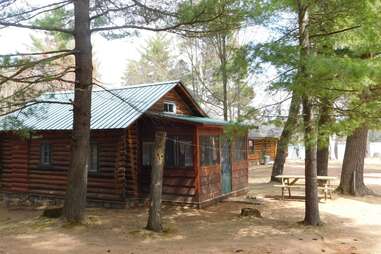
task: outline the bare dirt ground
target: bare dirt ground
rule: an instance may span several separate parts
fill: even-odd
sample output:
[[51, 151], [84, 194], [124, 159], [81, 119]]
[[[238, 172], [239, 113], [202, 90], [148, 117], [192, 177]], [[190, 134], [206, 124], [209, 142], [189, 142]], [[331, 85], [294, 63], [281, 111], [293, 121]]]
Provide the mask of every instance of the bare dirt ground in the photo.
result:
[[[381, 197], [369, 197], [353, 198], [334, 195], [334, 200], [321, 201], [320, 206], [321, 215], [324, 225], [316, 228], [303, 226], [297, 223], [303, 219], [304, 211], [304, 200], [300, 198], [282, 201], [278, 199], [280, 190], [268, 183], [270, 172], [270, 167], [261, 166], [250, 169], [250, 188], [249, 197], [257, 197], [250, 199], [235, 199], [217, 204], [206, 209], [197, 209], [166, 206], [163, 210], [166, 233], [156, 234], [143, 230], [147, 217], [147, 209], [141, 208], [114, 210], [110, 209], [88, 209], [88, 223], [81, 226], [66, 225], [59, 220], [40, 218], [41, 210], [0, 208], [0, 254], [13, 253], [118, 253], [272, 253], [381, 253]], [[381, 161], [367, 161], [366, 172], [366, 181], [373, 190], [381, 194]], [[240, 209], [244, 207], [254, 207], [261, 211], [263, 218], [239, 217]], [[292, 161], [287, 164], [286, 173], [298, 174], [303, 173], [303, 163]], [[330, 175], [339, 175], [340, 164], [334, 161], [330, 166]]]

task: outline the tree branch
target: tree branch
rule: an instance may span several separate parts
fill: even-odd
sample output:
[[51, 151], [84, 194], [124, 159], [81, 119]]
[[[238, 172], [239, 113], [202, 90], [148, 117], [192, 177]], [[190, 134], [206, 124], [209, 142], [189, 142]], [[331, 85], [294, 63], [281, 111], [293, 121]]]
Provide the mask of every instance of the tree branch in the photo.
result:
[[[4, 113], [1, 113], [0, 116], [5, 116], [10, 114], [27, 108], [38, 104], [56, 104], [69, 105], [73, 105], [73, 103], [72, 102], [54, 101], [36, 100], [33, 100], [23, 103], [14, 104], [13, 106], [20, 106], [20, 107], [13, 109]], [[0, 110], [1, 111], [5, 109], [8, 109], [8, 107], [2, 107]]]
[[25, 53], [16, 53], [0, 55], [0, 58], [6, 57], [21, 56], [27, 56], [44, 55], [53, 54], [69, 52], [75, 53], [75, 51], [74, 50], [64, 49], [65, 50], [61, 50], [49, 51], [43, 52]]
[[356, 25], [358, 26], [355, 26], [347, 28], [340, 30], [335, 31], [326, 33], [322, 33], [313, 35], [310, 36], [310, 38], [320, 37], [323, 36], [327, 36], [336, 34], [352, 30], [357, 29], [361, 27], [361, 25]]
[[12, 27], [28, 29], [34, 30], [38, 30], [54, 32], [58, 32], [65, 33], [69, 34], [74, 35], [74, 31], [69, 29], [60, 28], [54, 27], [43, 27], [35, 25], [28, 25], [17, 23], [8, 22], [0, 21], [0, 25], [1, 25], [5, 27]]

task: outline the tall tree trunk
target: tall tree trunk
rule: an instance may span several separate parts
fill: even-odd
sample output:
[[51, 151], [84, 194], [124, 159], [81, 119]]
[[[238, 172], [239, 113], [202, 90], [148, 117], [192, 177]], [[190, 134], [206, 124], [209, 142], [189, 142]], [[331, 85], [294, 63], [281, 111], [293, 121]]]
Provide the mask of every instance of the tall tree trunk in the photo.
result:
[[281, 181], [275, 176], [283, 174], [285, 161], [287, 155], [288, 145], [294, 129], [295, 129], [297, 124], [301, 101], [300, 96], [293, 92], [292, 100], [290, 105], [288, 117], [281, 135], [278, 143], [277, 148], [275, 160], [273, 165], [271, 177], [271, 181]]
[[316, 137], [314, 125], [313, 113], [312, 104], [309, 98], [306, 95], [303, 99], [303, 110], [304, 128], [305, 150], [305, 214], [304, 225], [319, 225], [320, 223], [319, 207], [318, 190], [317, 176], [316, 153]]
[[363, 172], [364, 174], [364, 160], [366, 152], [368, 127], [364, 125], [354, 130], [354, 131], [351, 135], [347, 137], [346, 145], [343, 163], [340, 184], [337, 190], [343, 194], [356, 195], [354, 196], [372, 194], [372, 191], [369, 190], [364, 183]]
[[318, 129], [319, 133], [318, 137], [317, 158], [317, 174], [320, 176], [327, 176], [328, 174], [329, 149], [329, 135], [324, 129], [326, 125], [330, 123], [331, 119], [330, 118], [330, 108], [329, 103], [326, 99], [322, 101], [322, 105], [320, 108], [320, 115], [318, 125]]
[[68, 174], [68, 181], [64, 204], [63, 214], [67, 221], [77, 223], [82, 221], [84, 217], [86, 204], [87, 180], [90, 129], [91, 107], [92, 73], [93, 69], [92, 64], [92, 51], [89, 12], [89, 0], [74, 0], [75, 29], [75, 50], [76, 48], [75, 61], [76, 66], [75, 75], [74, 105], [73, 112], [73, 126], [71, 146], [70, 167]]
[[315, 226], [320, 224], [319, 206], [317, 178], [316, 157], [316, 132], [315, 123], [313, 115], [313, 106], [312, 101], [308, 93], [307, 83], [308, 75], [306, 72], [306, 60], [310, 53], [310, 46], [308, 26], [309, 26], [309, 18], [308, 5], [304, 4], [301, 0], [298, 0], [299, 41], [300, 49], [300, 59], [299, 76], [301, 84], [304, 89], [302, 100], [303, 108], [304, 132], [305, 156], [305, 212], [304, 225], [313, 225]]
[[151, 178], [150, 195], [150, 199], [149, 215], [147, 224], [146, 229], [151, 230], [157, 232], [162, 232], [161, 211], [162, 184], [163, 180], [163, 172], [165, 153], [166, 136], [166, 132], [160, 131], [155, 133], [155, 140], [152, 164]]
[[224, 120], [227, 121], [228, 119], [228, 104], [227, 85], [228, 81], [227, 72], [227, 68], [226, 64], [227, 60], [226, 45], [226, 36], [224, 35], [222, 35], [221, 40], [221, 65], [222, 78], [223, 88], [223, 106]]

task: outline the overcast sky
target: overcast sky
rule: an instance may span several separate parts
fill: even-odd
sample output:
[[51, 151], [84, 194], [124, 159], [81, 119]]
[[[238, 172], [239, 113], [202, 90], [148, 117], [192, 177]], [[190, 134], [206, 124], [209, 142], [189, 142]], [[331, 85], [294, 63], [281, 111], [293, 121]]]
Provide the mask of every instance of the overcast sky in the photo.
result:
[[[146, 42], [155, 33], [151, 32], [143, 32], [138, 36], [134, 36], [122, 39], [112, 40], [107, 40], [101, 36], [96, 34], [92, 36], [94, 58], [99, 69], [100, 76], [100, 80], [109, 87], [118, 87], [122, 85], [121, 77], [126, 68], [128, 60], [139, 58], [139, 52], [144, 46]], [[31, 31], [27, 29], [13, 28], [0, 29], [0, 54], [19, 52], [26, 52], [30, 51], [31, 40], [30, 37]], [[269, 95], [265, 90], [268, 84], [266, 81], [274, 77], [275, 73], [273, 70], [269, 69], [265, 75], [252, 77], [249, 83], [252, 84], [256, 94], [253, 104], [259, 106], [270, 104], [283, 99], [284, 94]], [[270, 35], [266, 29], [259, 27], [254, 27], [246, 30], [240, 33], [239, 38], [241, 43], [247, 43], [252, 41], [261, 42], [265, 41]], [[38, 32], [33, 31], [34, 35]]]

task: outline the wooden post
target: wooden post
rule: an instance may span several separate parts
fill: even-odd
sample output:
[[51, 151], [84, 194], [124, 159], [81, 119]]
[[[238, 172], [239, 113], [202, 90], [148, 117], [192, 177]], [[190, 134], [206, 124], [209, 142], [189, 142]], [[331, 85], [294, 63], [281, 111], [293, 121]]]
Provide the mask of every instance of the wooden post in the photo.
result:
[[150, 200], [149, 215], [147, 224], [146, 229], [151, 230], [157, 232], [162, 232], [161, 213], [161, 200], [162, 194], [163, 172], [165, 154], [166, 132], [161, 131], [155, 132], [155, 140], [153, 156], [151, 166], [152, 164], [151, 177], [150, 196]]

